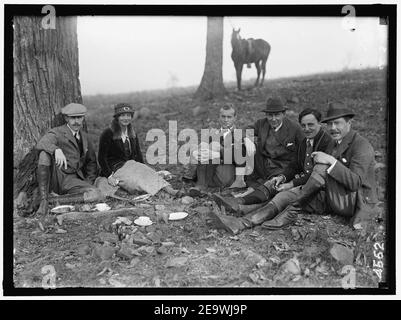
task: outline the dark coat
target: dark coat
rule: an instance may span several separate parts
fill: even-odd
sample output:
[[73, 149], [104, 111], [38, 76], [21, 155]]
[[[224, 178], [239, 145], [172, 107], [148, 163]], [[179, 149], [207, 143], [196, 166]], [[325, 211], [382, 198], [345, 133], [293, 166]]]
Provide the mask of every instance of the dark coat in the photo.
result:
[[359, 192], [363, 200], [367, 203], [374, 203], [378, 202], [377, 195], [374, 164], [375, 166], [375, 159], [374, 150], [371, 144], [363, 137], [353, 130], [351, 130], [343, 139], [343, 140], [336, 151], [334, 142], [331, 143], [328, 148], [328, 153], [334, 156], [338, 160], [329, 175], [339, 183], [343, 185], [346, 189], [352, 192]]
[[[296, 156], [292, 162], [285, 168], [282, 174], [285, 176], [287, 182], [293, 180], [294, 187], [305, 184], [309, 177], [311, 173], [304, 172], [304, 164], [306, 156], [306, 144], [307, 138], [305, 137], [300, 144], [297, 145], [297, 149]], [[321, 151], [326, 153], [329, 145], [332, 141], [331, 137], [322, 127], [313, 140], [313, 151]]]
[[[299, 145], [304, 138], [305, 137], [299, 124], [288, 119], [289, 118], [284, 118], [283, 121], [282, 126], [275, 136], [279, 144], [280, 144], [285, 148], [282, 148], [283, 151], [277, 155], [274, 159], [270, 159], [274, 162], [283, 163], [286, 165], [294, 159], [296, 150], [296, 146]], [[256, 123], [252, 126], [248, 127], [248, 129], [254, 129], [254, 134], [257, 138], [256, 143], [257, 152], [260, 152], [264, 157], [268, 157], [264, 147], [266, 143], [270, 129], [270, 125], [267, 119], [263, 118], [256, 121]]]
[[102, 133], [100, 137], [99, 144], [99, 150], [98, 154], [99, 164], [101, 169], [100, 176], [108, 177], [114, 172], [123, 166], [127, 160], [134, 160], [143, 163], [143, 158], [139, 143], [137, 136], [133, 137], [130, 137], [131, 153], [128, 158], [125, 156], [123, 143], [121, 138], [117, 138], [113, 137], [113, 132], [111, 128], [106, 128]]
[[39, 141], [36, 146], [36, 150], [48, 152], [54, 159], [54, 153], [56, 149], [61, 149], [63, 152], [67, 160], [67, 170], [62, 165], [61, 171], [67, 174], [75, 173], [83, 180], [87, 180], [92, 185], [97, 176], [98, 170], [96, 155], [92, 144], [88, 139], [88, 135], [83, 131], [81, 129], [79, 133], [82, 140], [83, 149], [83, 153], [81, 154], [76, 140], [68, 126], [66, 124], [61, 126], [50, 129]]

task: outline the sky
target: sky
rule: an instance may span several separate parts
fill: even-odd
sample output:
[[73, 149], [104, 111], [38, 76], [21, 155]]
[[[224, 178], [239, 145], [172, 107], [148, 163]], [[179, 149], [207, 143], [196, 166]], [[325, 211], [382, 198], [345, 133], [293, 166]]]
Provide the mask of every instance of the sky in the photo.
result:
[[[205, 65], [207, 17], [161, 16], [83, 16], [78, 18], [78, 36], [81, 90], [84, 95], [121, 93], [175, 87], [195, 86], [200, 83]], [[266, 69], [266, 79], [312, 74], [316, 73], [373, 67], [380, 67], [386, 65], [387, 45], [387, 26], [380, 25], [378, 18], [256, 17], [224, 17], [223, 63], [223, 82], [235, 81], [235, 71], [231, 57], [231, 45], [230, 41], [232, 28], [241, 28], [241, 38], [262, 38], [272, 46]], [[256, 79], [256, 70], [253, 65], [251, 69], [244, 67], [243, 80]]]

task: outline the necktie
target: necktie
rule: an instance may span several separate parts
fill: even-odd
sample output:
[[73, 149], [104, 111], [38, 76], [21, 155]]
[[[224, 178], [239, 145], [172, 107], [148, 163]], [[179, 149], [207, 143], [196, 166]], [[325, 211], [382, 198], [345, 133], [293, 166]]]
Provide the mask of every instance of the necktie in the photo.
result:
[[304, 165], [304, 169], [306, 173], [309, 173], [313, 168], [313, 163], [312, 159], [311, 154], [313, 151], [313, 147], [311, 143], [310, 139], [307, 139], [306, 144], [306, 152]]
[[82, 154], [83, 150], [83, 146], [81, 142], [81, 140], [78, 136], [78, 133], [75, 133], [74, 136], [76, 140], [78, 146], [81, 154]]

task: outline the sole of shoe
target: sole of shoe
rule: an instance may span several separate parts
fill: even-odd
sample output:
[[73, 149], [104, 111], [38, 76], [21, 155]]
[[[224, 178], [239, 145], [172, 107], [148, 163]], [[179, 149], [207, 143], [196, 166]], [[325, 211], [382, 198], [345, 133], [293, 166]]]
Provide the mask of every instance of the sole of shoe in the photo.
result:
[[235, 235], [239, 232], [237, 231], [232, 230], [225, 225], [221, 220], [219, 216], [220, 215], [218, 215], [212, 211], [210, 212], [209, 213], [209, 217], [212, 219], [214, 224], [217, 229], [222, 229], [233, 235]]
[[222, 197], [218, 195], [214, 194], [213, 197], [213, 199], [217, 204], [220, 208], [223, 207], [229, 212], [238, 213], [239, 208], [235, 208], [230, 205], [231, 204], [226, 203]]

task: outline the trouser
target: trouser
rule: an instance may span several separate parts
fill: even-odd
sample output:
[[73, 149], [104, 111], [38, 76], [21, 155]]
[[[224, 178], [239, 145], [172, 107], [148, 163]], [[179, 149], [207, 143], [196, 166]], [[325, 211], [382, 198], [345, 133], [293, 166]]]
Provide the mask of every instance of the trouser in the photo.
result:
[[235, 166], [231, 164], [199, 164], [197, 167], [197, 184], [206, 187], [227, 187], [231, 185], [235, 180]]
[[256, 151], [254, 158], [254, 169], [251, 175], [247, 175], [245, 180], [248, 186], [252, 187], [252, 188], [256, 189], [268, 179], [281, 173], [283, 168], [279, 167], [272, 167], [271, 163], [260, 151]]
[[357, 192], [351, 192], [345, 189], [344, 186], [327, 174], [327, 170], [328, 166], [324, 165], [315, 165], [313, 172], [305, 185], [296, 187], [289, 190], [278, 193], [271, 201], [278, 208], [280, 212], [286, 208], [289, 205], [299, 201], [304, 196], [302, 188], [311, 188], [310, 184], [318, 184], [319, 188], [316, 188], [316, 192], [299, 202], [300, 206], [303, 212], [320, 214], [327, 213], [331, 213], [343, 216], [350, 217], [354, 215], [357, 204]]
[[60, 195], [65, 194], [82, 193], [91, 190], [96, 189], [93, 185], [86, 181], [80, 178], [76, 173], [68, 174], [63, 172], [59, 167], [55, 165], [50, 155], [42, 150], [39, 155], [38, 165], [50, 166], [51, 168], [50, 190]]

